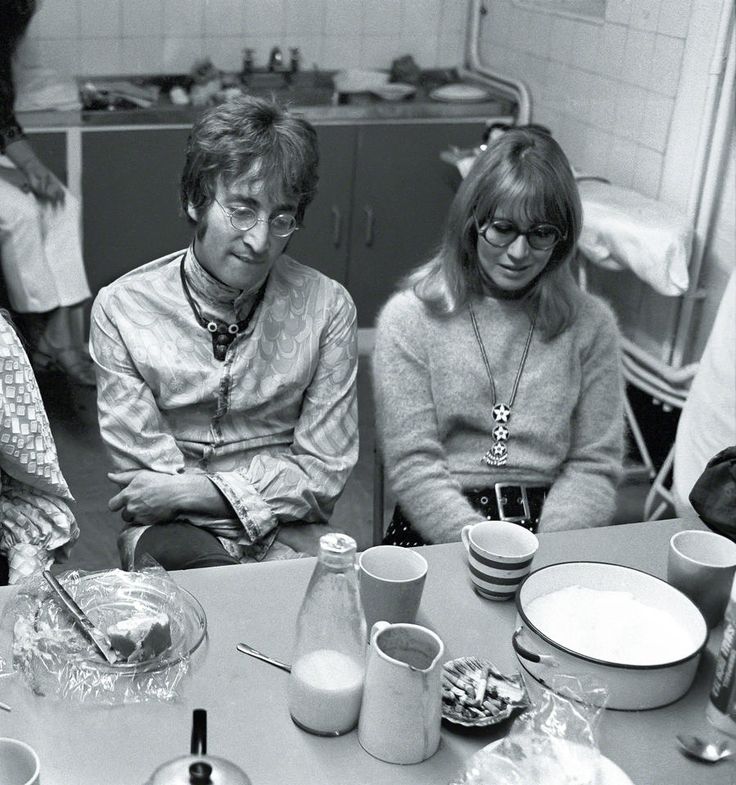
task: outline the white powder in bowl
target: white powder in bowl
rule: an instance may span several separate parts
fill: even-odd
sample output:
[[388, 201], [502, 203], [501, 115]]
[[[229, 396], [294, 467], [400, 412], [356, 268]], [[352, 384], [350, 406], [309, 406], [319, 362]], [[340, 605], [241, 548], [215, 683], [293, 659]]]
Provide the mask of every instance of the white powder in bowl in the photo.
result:
[[647, 605], [634, 597], [630, 592], [620, 591], [595, 590], [575, 585], [540, 596], [531, 601], [525, 610], [529, 619], [538, 630], [555, 642], [577, 653], [598, 659], [627, 665], [655, 665], [678, 660], [693, 654], [693, 641], [685, 626], [670, 613]]

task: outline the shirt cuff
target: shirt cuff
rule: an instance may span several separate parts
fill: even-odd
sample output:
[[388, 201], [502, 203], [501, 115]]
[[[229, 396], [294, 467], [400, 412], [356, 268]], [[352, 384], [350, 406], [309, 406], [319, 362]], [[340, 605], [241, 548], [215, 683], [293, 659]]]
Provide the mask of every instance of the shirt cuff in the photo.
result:
[[261, 541], [264, 537], [275, 529], [278, 523], [276, 517], [268, 504], [258, 492], [253, 484], [241, 472], [218, 472], [206, 475], [223, 494], [232, 507], [243, 527], [247, 539], [251, 544]]

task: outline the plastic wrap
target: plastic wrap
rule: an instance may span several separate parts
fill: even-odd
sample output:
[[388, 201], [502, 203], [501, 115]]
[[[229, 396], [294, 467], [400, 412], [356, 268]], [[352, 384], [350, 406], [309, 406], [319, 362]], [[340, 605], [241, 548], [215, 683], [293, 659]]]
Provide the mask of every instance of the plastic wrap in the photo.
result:
[[202, 607], [192, 595], [179, 587], [159, 565], [153, 565], [136, 572], [113, 570], [98, 572], [71, 571], [59, 574], [58, 578], [95, 625], [105, 632], [109, 626], [139, 613], [148, 614], [165, 613], [169, 618], [171, 645], [149, 660], [108, 664], [83, 634], [40, 575], [35, 576], [17, 587], [17, 591], [6, 605], [0, 623], [0, 664], [15, 671], [34, 693], [53, 698], [94, 704], [113, 705], [151, 701], [169, 701], [177, 699], [182, 682], [190, 670], [192, 656], [206, 635], [206, 618]]
[[587, 785], [604, 781], [600, 776], [601, 768], [610, 761], [601, 756], [598, 747], [596, 730], [607, 696], [606, 690], [598, 684], [582, 681], [574, 677], [561, 675], [552, 680], [549, 689], [544, 689], [534, 702], [534, 707], [518, 718], [506, 738], [488, 745], [473, 756], [460, 776], [452, 781], [450, 785], [570, 785]]

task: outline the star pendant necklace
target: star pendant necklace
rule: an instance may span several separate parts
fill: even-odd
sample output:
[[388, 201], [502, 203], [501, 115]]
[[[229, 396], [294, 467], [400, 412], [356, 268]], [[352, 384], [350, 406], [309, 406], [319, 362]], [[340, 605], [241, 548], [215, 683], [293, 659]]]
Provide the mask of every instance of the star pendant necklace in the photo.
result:
[[475, 313], [470, 301], [468, 307], [475, 336], [489, 381], [492, 395], [492, 415], [495, 425], [492, 431], [493, 441], [491, 446], [480, 460], [488, 466], [503, 466], [507, 464], [508, 450], [507, 445], [510, 435], [510, 430], [508, 426], [521, 377], [527, 358], [534, 331], [536, 319], [536, 310], [532, 319], [510, 397], [508, 403], [497, 402], [495, 382], [484, 344], [481, 337]]

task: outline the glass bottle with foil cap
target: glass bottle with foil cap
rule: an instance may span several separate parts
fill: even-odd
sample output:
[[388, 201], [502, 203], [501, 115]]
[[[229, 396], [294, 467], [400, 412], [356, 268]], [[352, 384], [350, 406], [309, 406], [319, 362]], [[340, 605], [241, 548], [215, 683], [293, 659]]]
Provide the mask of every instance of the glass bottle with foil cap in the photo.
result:
[[362, 697], [365, 664], [366, 626], [360, 598], [356, 564], [357, 545], [354, 539], [341, 533], [332, 533], [321, 536], [318, 559], [298, 615], [296, 644], [288, 686], [288, 704], [292, 720], [302, 729], [318, 735], [338, 736], [348, 732], [357, 725]]
[[735, 579], [731, 592], [725, 615], [723, 636], [719, 652], [716, 658], [716, 665], [714, 678], [706, 714], [709, 721], [719, 730], [729, 735], [736, 736], [736, 581]]

